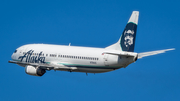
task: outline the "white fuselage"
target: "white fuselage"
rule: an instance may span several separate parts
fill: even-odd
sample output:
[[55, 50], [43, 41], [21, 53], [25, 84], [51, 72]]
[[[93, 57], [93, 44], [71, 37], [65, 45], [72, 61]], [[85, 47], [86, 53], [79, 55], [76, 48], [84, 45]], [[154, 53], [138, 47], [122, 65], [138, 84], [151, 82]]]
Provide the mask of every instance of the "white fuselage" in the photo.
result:
[[[29, 63], [40, 64], [40, 65], [44, 64], [48, 64], [54, 67], [53, 69], [55, 70], [72, 71], [77, 72], [96, 73], [106, 72], [110, 71], [124, 67], [128, 66], [129, 64], [134, 62], [135, 61], [135, 57], [129, 57], [121, 55], [106, 54], [105, 52], [110, 50], [105, 49], [107, 48], [93, 48], [85, 47], [67, 46], [59, 45], [39, 44], [28, 44], [30, 45], [25, 45], [20, 47], [13, 53], [12, 58], [15, 61], [20, 61], [24, 63]], [[27, 65], [22, 65], [22, 64], [20, 65], [24, 67]], [[138, 54], [136, 52], [136, 54], [135, 56]]]

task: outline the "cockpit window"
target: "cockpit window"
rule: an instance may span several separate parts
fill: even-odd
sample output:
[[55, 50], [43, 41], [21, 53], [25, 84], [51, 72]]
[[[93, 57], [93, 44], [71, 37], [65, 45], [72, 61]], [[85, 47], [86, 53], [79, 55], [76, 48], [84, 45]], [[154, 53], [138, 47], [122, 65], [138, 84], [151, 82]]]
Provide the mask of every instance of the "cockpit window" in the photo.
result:
[[16, 50], [13, 52], [16, 53], [18, 51]]

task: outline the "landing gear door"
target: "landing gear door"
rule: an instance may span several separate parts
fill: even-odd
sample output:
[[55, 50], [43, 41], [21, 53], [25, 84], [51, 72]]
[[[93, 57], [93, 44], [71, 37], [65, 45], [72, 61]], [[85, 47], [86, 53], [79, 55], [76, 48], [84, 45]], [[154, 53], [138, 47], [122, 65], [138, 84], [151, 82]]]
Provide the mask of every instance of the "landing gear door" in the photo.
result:
[[108, 61], [108, 54], [104, 54], [104, 62], [105, 66], [109, 66]]

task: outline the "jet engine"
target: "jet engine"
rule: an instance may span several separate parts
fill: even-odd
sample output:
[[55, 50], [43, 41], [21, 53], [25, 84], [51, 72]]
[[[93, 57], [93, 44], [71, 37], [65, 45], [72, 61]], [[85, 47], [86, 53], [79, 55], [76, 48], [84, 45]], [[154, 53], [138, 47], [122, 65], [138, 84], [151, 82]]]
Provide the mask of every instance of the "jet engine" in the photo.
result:
[[38, 67], [30, 66], [32, 65], [27, 65], [25, 68], [25, 72], [30, 75], [37, 76], [41, 76], [45, 74], [46, 72], [47, 71]]

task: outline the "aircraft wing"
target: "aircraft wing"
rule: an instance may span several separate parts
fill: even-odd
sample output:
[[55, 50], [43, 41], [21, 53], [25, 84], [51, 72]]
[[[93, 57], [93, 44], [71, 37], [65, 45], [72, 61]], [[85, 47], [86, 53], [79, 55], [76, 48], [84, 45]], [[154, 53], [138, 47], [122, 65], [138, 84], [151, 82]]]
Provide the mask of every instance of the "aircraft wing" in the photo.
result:
[[7, 62], [12, 63], [20, 65], [25, 65], [23, 66], [30, 65], [36, 67], [38, 67], [42, 69], [49, 70], [53, 70], [51, 69], [56, 70], [68, 70], [66, 69], [70, 70], [74, 70], [78, 68], [74, 67], [69, 67], [57, 62], [50, 62], [41, 64], [37, 63], [29, 63], [17, 61], [9, 61]]
[[54, 66], [46, 63], [44, 64], [33, 63], [29, 63], [17, 61], [11, 61], [11, 60], [7, 62], [12, 63], [20, 65], [29, 65], [37, 67], [37, 66], [43, 69], [45, 69], [49, 70], [54, 69]]
[[149, 56], [158, 54], [163, 53], [167, 52], [165, 51], [175, 50], [175, 48], [170, 48], [172, 49], [166, 49], [162, 50], [152, 51], [148, 52], [138, 53], [138, 59], [142, 59], [141, 58]]

